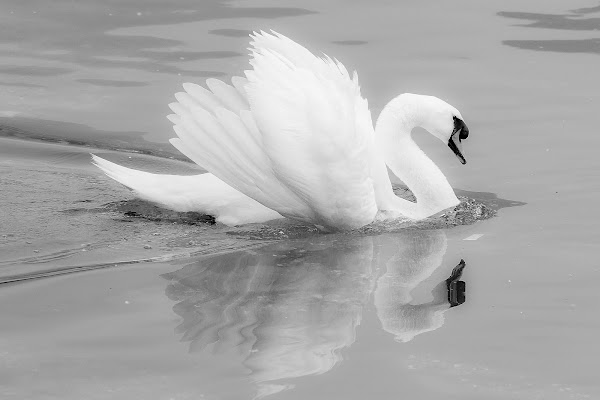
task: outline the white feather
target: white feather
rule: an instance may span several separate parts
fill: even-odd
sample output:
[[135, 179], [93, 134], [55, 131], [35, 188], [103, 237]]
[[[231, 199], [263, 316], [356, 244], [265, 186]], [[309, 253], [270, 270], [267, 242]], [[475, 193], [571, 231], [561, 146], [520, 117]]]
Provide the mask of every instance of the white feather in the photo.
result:
[[97, 166], [107, 175], [133, 190], [143, 199], [154, 202], [171, 209], [182, 212], [192, 211], [205, 213], [214, 216], [217, 221], [229, 225], [236, 225], [254, 222], [262, 222], [275, 219], [282, 218], [278, 213], [264, 206], [227, 185], [212, 174], [205, 174], [184, 176], [149, 173], [128, 168], [113, 163], [95, 155], [92, 155], [93, 163]]
[[233, 87], [213, 78], [207, 81], [210, 92], [192, 84], [183, 85], [186, 92], [176, 94], [177, 103], [170, 105], [177, 117], [170, 117], [180, 141], [172, 143], [185, 154], [229, 185], [259, 202], [285, 216], [305, 221], [344, 229], [361, 226], [371, 221], [377, 212], [368, 162], [368, 142], [372, 139], [373, 131], [370, 114], [358, 87], [357, 80], [350, 79], [343, 65], [330, 59], [320, 59], [301, 46], [281, 35], [262, 33], [253, 36], [252, 61], [253, 71], [247, 73], [247, 79], [238, 77], [232, 79]]

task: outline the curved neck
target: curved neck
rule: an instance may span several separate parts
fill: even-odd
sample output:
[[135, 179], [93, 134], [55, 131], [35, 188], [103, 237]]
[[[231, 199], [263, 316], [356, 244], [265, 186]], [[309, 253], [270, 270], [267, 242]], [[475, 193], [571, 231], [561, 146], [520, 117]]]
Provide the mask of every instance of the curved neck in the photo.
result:
[[441, 171], [413, 140], [411, 132], [413, 128], [420, 126], [428, 118], [427, 109], [423, 103], [423, 96], [408, 94], [403, 94], [390, 101], [383, 109], [376, 123], [375, 136], [376, 147], [391, 171], [408, 186], [416, 198], [416, 205], [394, 196], [393, 201], [388, 197], [384, 206], [413, 219], [421, 219], [458, 204], [459, 202], [452, 188]]

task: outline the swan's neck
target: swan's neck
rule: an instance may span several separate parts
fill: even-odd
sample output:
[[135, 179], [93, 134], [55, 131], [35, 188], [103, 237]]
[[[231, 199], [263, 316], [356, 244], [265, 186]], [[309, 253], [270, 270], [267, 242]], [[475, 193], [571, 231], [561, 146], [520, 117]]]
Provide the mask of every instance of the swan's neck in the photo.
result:
[[[414, 219], [421, 219], [458, 204], [459, 202], [452, 188], [441, 171], [413, 140], [411, 132], [413, 128], [421, 126], [428, 116], [426, 107], [420, 104], [421, 96], [405, 94], [394, 98], [382, 111], [376, 125], [375, 136], [376, 147], [391, 171], [408, 186], [416, 198], [416, 204], [406, 201], [395, 196], [389, 198], [390, 184], [388, 194], [381, 202], [380, 209], [388, 209]], [[377, 194], [381, 196], [381, 189]]]

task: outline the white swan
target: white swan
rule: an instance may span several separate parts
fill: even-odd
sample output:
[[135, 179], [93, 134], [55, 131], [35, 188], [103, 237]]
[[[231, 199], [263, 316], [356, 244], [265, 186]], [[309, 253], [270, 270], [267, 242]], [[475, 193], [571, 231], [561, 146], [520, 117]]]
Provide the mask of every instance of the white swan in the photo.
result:
[[[381, 112], [374, 130], [366, 99], [361, 96], [356, 72], [351, 76], [341, 63], [328, 57], [319, 58], [300, 45], [280, 34], [263, 32], [251, 34], [252, 70], [245, 71], [246, 78], [232, 77], [232, 86], [215, 79], [207, 79], [208, 90], [191, 83], [183, 84], [185, 92], [175, 94], [177, 102], [169, 105], [175, 114], [169, 115], [178, 138], [170, 139], [175, 148], [211, 173], [192, 176], [157, 175], [125, 168], [95, 156], [93, 160], [107, 175], [134, 190], [143, 198], [179, 211], [197, 211], [210, 214], [223, 224], [234, 225], [286, 217], [334, 230], [354, 229], [371, 223], [379, 211], [388, 218], [404, 217], [415, 220], [425, 218], [460, 203], [445, 176], [412, 140], [411, 131], [414, 127], [422, 127], [447, 144], [464, 164], [460, 141], [468, 137], [468, 130], [458, 110], [440, 99], [430, 96], [403, 94], [390, 101]], [[417, 200], [415, 204], [394, 195], [386, 166], [411, 189]]]

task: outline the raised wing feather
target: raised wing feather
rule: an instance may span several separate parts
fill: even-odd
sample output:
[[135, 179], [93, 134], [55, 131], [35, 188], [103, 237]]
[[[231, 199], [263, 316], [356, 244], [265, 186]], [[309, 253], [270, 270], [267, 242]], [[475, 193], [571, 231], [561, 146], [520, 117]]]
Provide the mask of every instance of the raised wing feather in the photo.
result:
[[264, 150], [271, 162], [277, 178], [301, 198], [321, 220], [324, 225], [350, 228], [370, 223], [377, 211], [370, 170], [369, 153], [373, 138], [373, 129], [367, 102], [361, 95], [356, 74], [352, 79], [343, 65], [335, 60], [318, 58], [299, 45], [280, 35], [263, 34], [255, 36], [252, 64], [255, 70], [247, 72], [248, 82], [246, 89], [252, 114], [262, 135]]
[[[175, 114], [168, 117], [175, 124], [174, 129], [179, 138], [171, 139], [171, 143], [186, 156], [227, 184], [269, 208], [289, 217], [311, 222], [312, 217], [310, 209], [292, 192], [279, 182], [274, 175], [269, 161], [262, 148], [262, 139], [249, 110], [241, 110], [226, 108], [232, 102], [218, 97], [213, 93], [193, 84], [185, 84], [186, 93], [177, 93], [178, 103], [169, 104]], [[227, 93], [232, 96], [232, 91], [215, 91], [220, 94]]]
[[334, 228], [345, 229], [359, 227], [372, 221], [377, 211], [370, 172], [369, 155], [373, 140], [373, 128], [366, 100], [361, 97], [356, 75], [351, 78], [342, 64], [334, 60], [317, 58], [303, 47], [281, 35], [262, 33], [253, 35], [252, 61], [253, 70], [246, 71], [246, 78], [233, 77], [231, 86], [213, 79], [206, 81], [210, 91], [191, 84], [184, 85], [185, 92], [176, 95], [178, 102], [170, 105], [176, 115], [170, 117], [179, 138], [171, 141], [179, 150], [227, 184], [259, 202], [285, 216]]

